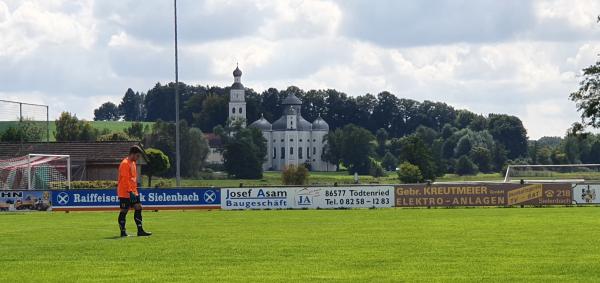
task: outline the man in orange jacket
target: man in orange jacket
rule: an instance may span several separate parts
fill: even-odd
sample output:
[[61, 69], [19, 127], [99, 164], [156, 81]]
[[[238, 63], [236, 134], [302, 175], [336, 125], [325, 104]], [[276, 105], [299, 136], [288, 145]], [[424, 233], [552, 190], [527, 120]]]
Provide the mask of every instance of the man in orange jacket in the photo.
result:
[[119, 169], [118, 186], [117, 191], [120, 203], [120, 211], [118, 221], [121, 233], [121, 237], [127, 237], [128, 235], [126, 231], [126, 216], [130, 208], [133, 207], [135, 211], [134, 214], [134, 219], [138, 230], [137, 235], [140, 236], [150, 236], [152, 233], [144, 231], [142, 224], [142, 208], [137, 187], [137, 172], [136, 163], [140, 158], [144, 151], [138, 146], [132, 146], [129, 151], [129, 155], [120, 163]]

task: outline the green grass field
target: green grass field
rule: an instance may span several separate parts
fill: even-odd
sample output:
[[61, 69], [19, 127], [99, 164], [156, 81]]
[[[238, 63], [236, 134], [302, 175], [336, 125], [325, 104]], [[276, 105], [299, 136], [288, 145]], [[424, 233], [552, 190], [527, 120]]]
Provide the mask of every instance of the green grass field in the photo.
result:
[[[92, 127], [96, 129], [101, 130], [107, 129], [111, 132], [120, 132], [129, 127], [130, 127], [133, 122], [119, 121], [90, 121]], [[11, 126], [18, 126], [18, 121], [0, 121], [0, 133], [4, 132], [7, 129]], [[55, 141], [54, 133], [56, 130], [56, 126], [54, 121], [50, 121], [49, 126], [50, 137], [50, 141]], [[36, 122], [37, 126], [43, 129], [44, 138], [45, 140], [46, 129], [47, 125], [46, 122]], [[141, 122], [144, 126], [148, 125], [150, 127], [155, 123], [151, 122]]]
[[[145, 225], [156, 234], [148, 238], [117, 238], [116, 212], [1, 214], [0, 247], [1, 282], [288, 282], [414, 282], [469, 282], [476, 281], [509, 282], [591, 282], [600, 279], [600, 238], [598, 234], [600, 207], [580, 208], [385, 209], [379, 210], [319, 210], [174, 212], [145, 212]], [[128, 215], [128, 226], [133, 229], [132, 215]]]

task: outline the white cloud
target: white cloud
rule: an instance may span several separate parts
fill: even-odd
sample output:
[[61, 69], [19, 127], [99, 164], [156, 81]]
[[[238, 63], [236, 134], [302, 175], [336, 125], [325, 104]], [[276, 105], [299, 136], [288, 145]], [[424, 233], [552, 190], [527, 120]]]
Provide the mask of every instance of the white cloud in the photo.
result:
[[[180, 79], [188, 83], [225, 86], [231, 83], [231, 72], [237, 61], [244, 72], [243, 81], [246, 86], [261, 91], [269, 87], [335, 88], [350, 95], [375, 94], [387, 90], [406, 98], [440, 101], [479, 113], [508, 113], [520, 116], [533, 138], [545, 135], [561, 135], [578, 116], [567, 95], [577, 88], [580, 70], [596, 61], [600, 52], [600, 26], [595, 21], [600, 2], [589, 0], [567, 1], [483, 1], [471, 2], [444, 0], [433, 3], [421, 1], [349, 1], [182, 0], [179, 1]], [[50, 105], [52, 116], [63, 110], [75, 112], [82, 118], [92, 119], [94, 109], [107, 100], [117, 102], [128, 87], [144, 92], [158, 82], [173, 81], [173, 49], [172, 2], [159, 0], [148, 1], [50, 0], [0, 0], [0, 97]]]

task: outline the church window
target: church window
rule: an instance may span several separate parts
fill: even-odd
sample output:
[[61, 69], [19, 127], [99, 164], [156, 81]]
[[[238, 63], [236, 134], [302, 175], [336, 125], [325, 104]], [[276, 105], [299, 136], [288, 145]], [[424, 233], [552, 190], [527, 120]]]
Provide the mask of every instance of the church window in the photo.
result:
[[294, 154], [294, 150], [293, 149], [295, 148], [291, 147], [290, 148], [290, 156]]
[[276, 148], [273, 148], [273, 159], [276, 159]]
[[313, 155], [316, 155], [316, 147], [313, 147]]
[[239, 111], [239, 113], [242, 114], [242, 108], [240, 106]]
[[303, 157], [303, 152], [301, 147], [299, 147], [298, 150], [299, 159], [302, 159]]
[[307, 146], [306, 151], [307, 158], [310, 158], [310, 148], [308, 147]]
[[284, 159], [285, 159], [285, 148], [283, 147], [281, 147], [281, 157], [279, 158]]
[[236, 113], [236, 109], [234, 108], [232, 108], [232, 113], [236, 114], [234, 113]]

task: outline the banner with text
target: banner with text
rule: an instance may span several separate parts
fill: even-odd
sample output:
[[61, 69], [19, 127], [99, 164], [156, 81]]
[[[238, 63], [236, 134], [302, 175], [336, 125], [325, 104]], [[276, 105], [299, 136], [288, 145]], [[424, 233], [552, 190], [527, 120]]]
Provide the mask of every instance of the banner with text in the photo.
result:
[[293, 201], [293, 188], [223, 188], [221, 191], [221, 208], [226, 210], [247, 209], [286, 209], [291, 208], [291, 204]]
[[50, 191], [0, 191], [0, 212], [15, 211], [48, 211], [52, 210], [51, 195]]
[[394, 206], [394, 186], [366, 186], [364, 187], [294, 187], [262, 188], [223, 188], [221, 196], [222, 209], [230, 210], [239, 209], [276, 209], [307, 208], [314, 209], [321, 208], [325, 209], [344, 208], [357, 208], [390, 207]]
[[500, 206], [523, 205], [564, 205], [571, 204], [572, 200], [571, 185], [566, 183], [562, 184], [556, 183], [554, 184], [467, 184], [402, 185], [396, 186], [395, 194], [396, 196], [396, 207], [433, 207], [437, 206], [441, 207], [464, 206]]
[[[176, 188], [172, 189], [139, 189], [140, 201], [145, 209], [216, 209], [220, 208], [220, 190], [212, 188]], [[119, 207], [119, 199], [115, 190], [97, 189], [80, 189], [76, 190], [69, 190], [53, 191], [52, 196], [53, 210], [57, 211], [94, 210], [117, 210]]]
[[373, 208], [394, 207], [394, 190], [393, 186], [378, 186], [360, 187], [317, 187], [295, 188], [295, 192], [293, 206], [295, 208], [324, 208], [328, 209], [341, 208]]
[[600, 204], [600, 184], [577, 184], [573, 189], [573, 202], [576, 204]]

